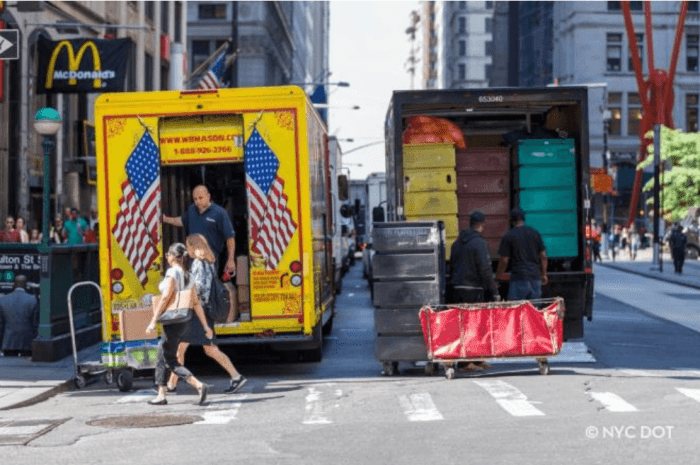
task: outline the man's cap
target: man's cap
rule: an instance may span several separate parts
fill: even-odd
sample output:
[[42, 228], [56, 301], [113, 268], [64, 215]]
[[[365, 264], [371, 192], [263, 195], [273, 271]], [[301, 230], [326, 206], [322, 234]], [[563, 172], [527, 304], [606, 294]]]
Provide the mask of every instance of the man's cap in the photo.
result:
[[525, 213], [521, 208], [517, 207], [515, 208], [514, 208], [510, 211], [509, 216], [511, 221], [524, 221], [525, 219]]
[[482, 223], [486, 221], [486, 216], [484, 212], [480, 210], [474, 210], [469, 213], [470, 224]]

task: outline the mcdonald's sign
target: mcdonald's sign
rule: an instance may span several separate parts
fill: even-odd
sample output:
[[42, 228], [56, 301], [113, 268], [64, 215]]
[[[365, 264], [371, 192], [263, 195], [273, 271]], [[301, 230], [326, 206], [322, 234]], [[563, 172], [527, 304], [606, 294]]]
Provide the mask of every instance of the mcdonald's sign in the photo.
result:
[[39, 75], [37, 81], [37, 93], [79, 93], [124, 91], [124, 81], [132, 43], [130, 39], [107, 40], [99, 39], [78, 39], [55, 41], [43, 39], [38, 40], [39, 64]]

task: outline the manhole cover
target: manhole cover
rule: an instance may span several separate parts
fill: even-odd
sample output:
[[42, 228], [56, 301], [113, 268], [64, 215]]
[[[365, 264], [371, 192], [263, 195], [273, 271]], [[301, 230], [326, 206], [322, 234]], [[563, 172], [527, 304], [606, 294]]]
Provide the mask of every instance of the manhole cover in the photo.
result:
[[159, 415], [146, 414], [142, 415], [135, 415], [119, 416], [97, 419], [87, 422], [88, 425], [105, 427], [110, 428], [147, 428], [156, 427], [175, 426], [195, 423], [204, 419], [200, 416], [194, 415]]

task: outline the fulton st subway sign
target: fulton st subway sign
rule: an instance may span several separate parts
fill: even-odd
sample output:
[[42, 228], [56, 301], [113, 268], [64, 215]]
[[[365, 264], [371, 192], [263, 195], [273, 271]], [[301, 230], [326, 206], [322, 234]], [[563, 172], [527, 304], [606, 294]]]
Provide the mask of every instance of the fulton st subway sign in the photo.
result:
[[127, 65], [129, 58], [132, 43], [130, 39], [116, 39], [112, 40], [96, 39], [78, 39], [53, 41], [41, 38], [38, 43], [39, 55], [39, 77], [37, 81], [37, 93], [78, 93], [123, 91]]

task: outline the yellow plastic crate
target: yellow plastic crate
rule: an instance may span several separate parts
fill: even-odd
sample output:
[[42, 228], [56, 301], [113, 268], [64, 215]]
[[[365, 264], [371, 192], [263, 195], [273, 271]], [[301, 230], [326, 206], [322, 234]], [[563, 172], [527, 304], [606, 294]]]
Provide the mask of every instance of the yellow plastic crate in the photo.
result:
[[456, 191], [457, 185], [456, 171], [452, 168], [440, 168], [436, 169], [404, 169], [404, 180], [405, 192], [419, 192], [442, 191]]
[[432, 144], [408, 145], [403, 146], [403, 166], [404, 170], [409, 169], [444, 168], [454, 168], [456, 164], [455, 149], [453, 144]]
[[450, 215], [456, 215], [458, 211], [458, 204], [456, 192], [444, 191], [406, 193], [404, 201], [404, 215], [413, 217], [417, 216]]
[[455, 215], [435, 215], [413, 216], [408, 216], [407, 214], [406, 219], [408, 221], [443, 221], [445, 228], [445, 233], [446, 237], [455, 237], [459, 235], [458, 217]]

